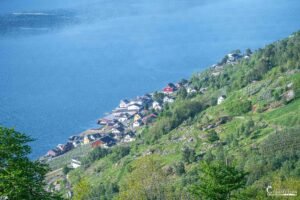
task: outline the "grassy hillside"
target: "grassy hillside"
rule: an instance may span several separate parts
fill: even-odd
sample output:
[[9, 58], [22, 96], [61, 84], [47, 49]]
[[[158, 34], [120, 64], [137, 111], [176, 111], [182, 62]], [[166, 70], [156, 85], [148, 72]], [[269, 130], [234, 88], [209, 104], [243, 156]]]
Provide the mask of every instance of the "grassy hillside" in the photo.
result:
[[[150, 126], [144, 126], [138, 132], [137, 140], [127, 145], [116, 146], [108, 151], [96, 149], [84, 155], [90, 160], [84, 162], [81, 167], [70, 171], [67, 176], [74, 192], [74, 199], [200, 199], [192, 190], [193, 186], [201, 184], [201, 163], [223, 163], [247, 174], [245, 180], [245, 186], [233, 191], [231, 199], [266, 199], [266, 186], [270, 185], [274, 188], [285, 188], [298, 191], [298, 196], [300, 193], [300, 100], [300, 31], [285, 39], [271, 44], [252, 53], [248, 51], [246, 56], [234, 63], [226, 64], [226, 56], [217, 66], [211, 67], [205, 71], [193, 75], [189, 81], [189, 85], [197, 90], [196, 94], [186, 95], [179, 89], [175, 102], [165, 107], [154, 124]], [[222, 95], [226, 96], [222, 103], [217, 104], [217, 99]]]

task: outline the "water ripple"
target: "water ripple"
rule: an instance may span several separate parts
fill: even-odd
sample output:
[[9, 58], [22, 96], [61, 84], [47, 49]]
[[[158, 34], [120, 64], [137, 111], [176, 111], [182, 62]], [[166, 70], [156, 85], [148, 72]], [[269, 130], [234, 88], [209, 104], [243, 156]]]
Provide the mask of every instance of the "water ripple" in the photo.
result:
[[50, 11], [44, 12], [39, 11], [37, 12], [14, 12], [10, 14], [0, 15], [0, 36], [23, 36], [29, 34], [40, 34], [52, 31], [55, 31], [68, 26], [76, 24], [80, 21], [74, 11], [58, 10], [54, 11]]

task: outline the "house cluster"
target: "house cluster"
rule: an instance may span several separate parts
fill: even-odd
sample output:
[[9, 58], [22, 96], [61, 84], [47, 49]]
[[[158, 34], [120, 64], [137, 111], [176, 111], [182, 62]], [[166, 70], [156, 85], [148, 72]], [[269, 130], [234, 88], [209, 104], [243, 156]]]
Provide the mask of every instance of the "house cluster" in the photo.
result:
[[223, 67], [228, 64], [229, 64], [233, 65], [238, 63], [239, 60], [244, 59], [249, 59], [251, 55], [252, 54], [244, 54], [244, 55], [240, 53], [230, 53], [225, 56], [225, 57], [220, 63], [212, 65], [211, 67], [213, 70], [211, 74], [214, 76], [219, 76], [223, 70]]
[[[141, 127], [153, 123], [166, 104], [170, 104], [174, 102], [176, 98], [176, 91], [185, 86], [187, 93], [194, 93], [198, 92], [187, 83], [175, 83], [177, 84], [169, 83], [161, 90], [163, 91], [143, 95], [130, 100], [126, 99], [121, 100], [118, 106], [109, 113], [108, 113], [97, 122], [101, 127], [97, 129], [90, 129], [82, 134], [71, 136], [66, 144], [57, 146], [56, 148], [49, 150], [46, 156], [52, 158], [63, 154], [72, 149], [82, 145], [90, 145], [94, 148], [98, 147], [107, 148], [120, 143], [128, 143], [134, 141], [136, 136], [137, 130]], [[159, 98], [155, 95], [159, 94]], [[203, 92], [206, 90], [202, 88]]]

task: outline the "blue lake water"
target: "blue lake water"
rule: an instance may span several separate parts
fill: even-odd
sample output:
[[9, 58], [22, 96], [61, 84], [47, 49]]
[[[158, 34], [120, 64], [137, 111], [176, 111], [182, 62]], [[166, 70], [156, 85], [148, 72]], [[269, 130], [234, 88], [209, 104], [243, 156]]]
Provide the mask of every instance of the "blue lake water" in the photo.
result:
[[209, 0], [129, 0], [125, 1], [109, 0], [53, 0], [49, 1], [31, 0], [24, 1], [16, 0], [0, 0], [0, 124], [11, 127], [28, 134], [37, 139], [32, 145], [33, 149], [32, 159], [42, 155], [49, 149], [65, 141], [70, 135], [79, 133], [87, 128], [96, 127], [96, 119], [116, 106], [120, 99], [132, 97], [160, 89], [167, 83], [189, 77], [194, 72], [199, 71], [221, 59], [223, 55], [235, 49], [256, 48], [262, 47], [266, 44], [284, 37], [300, 29], [300, 0], [294, 0]]

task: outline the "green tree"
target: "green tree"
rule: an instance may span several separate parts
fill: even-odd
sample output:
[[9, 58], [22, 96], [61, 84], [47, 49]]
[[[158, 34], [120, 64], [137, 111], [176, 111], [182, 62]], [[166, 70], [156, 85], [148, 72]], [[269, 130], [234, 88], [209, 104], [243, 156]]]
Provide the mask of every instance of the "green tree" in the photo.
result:
[[223, 164], [219, 163], [211, 163], [209, 164], [205, 162], [201, 164], [200, 177], [200, 183], [196, 184], [191, 187], [191, 192], [196, 196], [204, 199], [221, 200], [231, 199], [233, 191], [243, 187], [245, 185], [246, 181], [245, 177], [246, 173], [238, 170], [231, 166], [227, 166]]
[[0, 197], [6, 197], [11, 200], [28, 199], [60, 199], [60, 197], [51, 193], [46, 191], [45, 188], [44, 178], [46, 173], [48, 172], [48, 167], [44, 164], [37, 161], [33, 161], [29, 160], [28, 155], [31, 151], [31, 147], [26, 143], [33, 141], [31, 138], [21, 133], [17, 132], [13, 129], [8, 129], [0, 126]]
[[195, 161], [196, 159], [196, 154], [194, 149], [186, 146], [182, 149], [182, 160], [187, 163], [191, 163]]
[[118, 199], [125, 200], [153, 200], [168, 199], [169, 191], [168, 187], [170, 183], [169, 184], [168, 178], [162, 169], [161, 160], [159, 157], [151, 155], [152, 156], [146, 156], [135, 161], [133, 165], [133, 171], [126, 177], [124, 181], [121, 185], [120, 191]]
[[91, 191], [91, 186], [88, 180], [84, 178], [82, 178], [74, 187], [73, 192], [74, 190], [74, 194], [73, 199], [76, 200], [83, 200], [87, 199]]
[[176, 163], [174, 166], [176, 175], [180, 176], [186, 172], [185, 170], [185, 166], [183, 162], [179, 161], [181, 162]]
[[246, 52], [246, 55], [250, 56], [252, 53], [251, 49], [247, 48], [245, 54]]
[[161, 103], [162, 103], [165, 96], [164, 93], [158, 92], [154, 92], [153, 96], [153, 100], [158, 102]]
[[184, 99], [186, 98], [188, 94], [186, 88], [183, 87], [179, 89], [177, 94], [179, 98]]
[[208, 136], [208, 141], [213, 142], [217, 141], [218, 139], [219, 141], [219, 138], [216, 132], [216, 131], [213, 130], [209, 132], [207, 136]]

